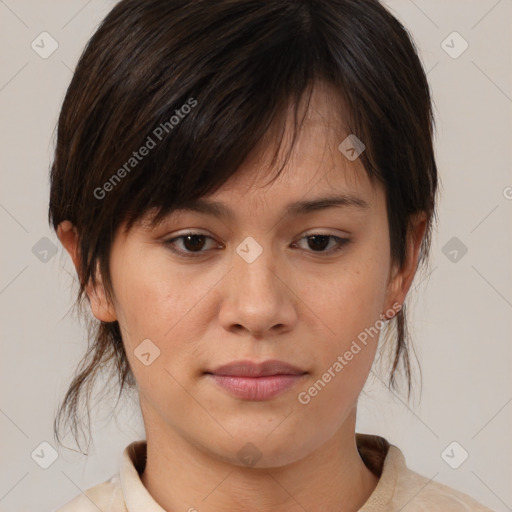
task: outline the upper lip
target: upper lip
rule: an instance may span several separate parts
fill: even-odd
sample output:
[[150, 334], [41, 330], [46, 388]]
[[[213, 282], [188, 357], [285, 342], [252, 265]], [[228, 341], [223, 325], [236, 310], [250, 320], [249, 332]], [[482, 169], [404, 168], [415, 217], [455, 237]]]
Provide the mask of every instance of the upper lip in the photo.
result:
[[292, 365], [282, 361], [276, 360], [269, 360], [258, 363], [246, 360], [232, 362], [218, 367], [215, 370], [206, 372], [216, 375], [223, 376], [257, 377], [277, 375], [299, 375], [308, 373]]

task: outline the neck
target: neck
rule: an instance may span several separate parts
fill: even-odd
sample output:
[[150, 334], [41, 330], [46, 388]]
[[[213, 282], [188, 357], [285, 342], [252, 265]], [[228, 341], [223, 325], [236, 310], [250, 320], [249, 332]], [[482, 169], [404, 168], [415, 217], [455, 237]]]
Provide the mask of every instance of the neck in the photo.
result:
[[241, 467], [221, 459], [190, 443], [182, 436], [170, 428], [156, 428], [154, 422], [145, 420], [147, 439], [147, 463], [141, 478], [144, 485], [155, 500], [167, 511], [211, 512], [221, 510], [229, 510], [233, 512], [284, 512], [323, 511], [350, 512], [359, 510], [369, 497], [378, 483], [378, 478], [365, 465], [358, 452], [355, 439], [355, 423], [356, 411], [355, 407], [341, 427], [332, 438], [304, 458], [280, 467], [260, 468]]

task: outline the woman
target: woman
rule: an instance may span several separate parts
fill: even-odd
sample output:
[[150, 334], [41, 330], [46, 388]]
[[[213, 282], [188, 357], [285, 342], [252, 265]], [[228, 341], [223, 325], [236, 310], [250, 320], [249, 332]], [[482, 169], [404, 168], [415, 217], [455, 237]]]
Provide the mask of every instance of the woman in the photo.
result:
[[68, 90], [59, 120], [57, 148], [51, 175], [50, 221], [75, 265], [80, 281], [79, 301], [86, 297], [97, 323], [92, 334], [92, 344], [64, 400], [55, 425], [67, 420], [77, 434], [77, 411], [104, 365], [110, 365], [123, 388], [137, 390], [147, 438], [125, 448], [119, 474], [76, 497], [58, 512], [98, 510], [114, 512], [191, 511], [402, 510], [489, 510], [468, 496], [408, 470], [401, 450], [381, 437], [355, 433], [357, 401], [375, 358], [382, 327], [396, 337], [389, 384], [393, 385], [401, 363], [411, 390], [405, 300], [418, 266], [427, 261], [436, 202], [437, 172], [432, 142], [433, 120], [429, 87], [413, 43], [402, 25], [375, 0], [197, 0], [123, 0], [110, 12], [85, 49]]

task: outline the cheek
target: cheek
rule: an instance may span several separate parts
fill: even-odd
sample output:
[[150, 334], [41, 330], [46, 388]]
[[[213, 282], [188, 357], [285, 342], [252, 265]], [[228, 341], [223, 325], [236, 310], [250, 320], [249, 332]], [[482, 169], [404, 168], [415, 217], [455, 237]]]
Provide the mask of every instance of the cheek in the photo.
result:
[[152, 335], [156, 338], [160, 338], [167, 331], [186, 313], [187, 307], [190, 308], [188, 297], [198, 297], [193, 282], [186, 281], [181, 273], [173, 271], [171, 266], [161, 257], [153, 257], [149, 254], [141, 254], [140, 257], [131, 256], [118, 265], [112, 265], [113, 284], [117, 300], [117, 307], [121, 312], [125, 327], [134, 333], [148, 337]]
[[[140, 363], [135, 359], [134, 352], [143, 341], [149, 338], [160, 350], [159, 358], [155, 360], [155, 368], [161, 367], [176, 369], [190, 366], [190, 358], [198, 355], [200, 340], [204, 338], [203, 334], [208, 325], [208, 300], [212, 295], [208, 293], [223, 275], [218, 272], [201, 274], [180, 272], [165, 259], [165, 255], [156, 255], [139, 262], [134, 258], [127, 264], [112, 271], [114, 288], [118, 302], [116, 308], [125, 347], [136, 377]], [[145, 378], [146, 372], [142, 371], [141, 376]]]
[[304, 414], [327, 427], [336, 428], [356, 403], [374, 361], [382, 324], [378, 322], [382, 304], [382, 281], [374, 268], [361, 266], [330, 280], [330, 284], [316, 288], [317, 293], [308, 295], [309, 304], [315, 304], [318, 315], [321, 319], [322, 333], [317, 336], [313, 355], [315, 362], [315, 373], [305, 387], [301, 388]]
[[[151, 270], [149, 265], [138, 269], [126, 264], [122, 269], [115, 271], [116, 279], [113, 284], [116, 292], [117, 304], [116, 310], [119, 314], [121, 324], [129, 336], [124, 342], [135, 343], [140, 336], [147, 337], [155, 336], [157, 332], [152, 330], [161, 322], [166, 322], [166, 318], [161, 316], [166, 310], [173, 311], [165, 305], [164, 297], [174, 302], [179, 302], [168, 295], [166, 288], [166, 283], [156, 278], [156, 272]], [[151, 324], [153, 329], [149, 330]]]
[[323, 276], [317, 274], [303, 280], [299, 295], [305, 306], [317, 317], [327, 336], [346, 340], [356, 336], [361, 330], [374, 324], [382, 311], [385, 295], [386, 269], [381, 260], [354, 254], [352, 258], [343, 265], [333, 267]]
[[[338, 397], [348, 392], [347, 399], [351, 399], [349, 388], [356, 390], [363, 386], [374, 359], [382, 324], [379, 320], [384, 306], [386, 281], [389, 261], [386, 257], [387, 252], [379, 249], [386, 241], [376, 237], [361, 245], [343, 260], [343, 264], [334, 266], [324, 275], [317, 274], [305, 280], [301, 293], [308, 310], [312, 311], [318, 328], [315, 357], [318, 363], [318, 370], [321, 375], [330, 368], [336, 377], [326, 375], [327, 387]], [[338, 356], [342, 356], [347, 355], [342, 371], [337, 371], [333, 366], [338, 360]], [[322, 392], [325, 400], [329, 400], [330, 392]]]
[[180, 330], [186, 322], [186, 313], [192, 307], [186, 300], [188, 294], [184, 293], [184, 285], [177, 276], [167, 276], [157, 271], [155, 267], [149, 265], [136, 272], [126, 268], [118, 286], [118, 308], [121, 332], [128, 360], [139, 389], [150, 402], [158, 396], [175, 396], [176, 405], [181, 407], [181, 394], [175, 390], [176, 384], [168, 372], [175, 373], [170, 361], [181, 367], [187, 350], [184, 346], [188, 340], [180, 335]]

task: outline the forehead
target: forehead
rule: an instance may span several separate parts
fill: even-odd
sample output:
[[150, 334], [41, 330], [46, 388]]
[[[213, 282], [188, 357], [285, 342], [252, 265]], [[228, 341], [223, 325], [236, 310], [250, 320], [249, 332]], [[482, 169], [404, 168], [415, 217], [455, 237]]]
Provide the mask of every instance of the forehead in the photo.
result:
[[[301, 197], [338, 194], [354, 198], [355, 202], [370, 204], [377, 191], [377, 185], [372, 183], [360, 159], [350, 160], [340, 151], [339, 146], [350, 134], [347, 121], [347, 110], [340, 96], [332, 86], [321, 84], [313, 89], [308, 107], [296, 136], [291, 152], [287, 154], [293, 135], [293, 117], [290, 111], [285, 121], [283, 141], [280, 147], [277, 162], [271, 163], [276, 150], [274, 133], [269, 130], [269, 136], [249, 156], [236, 173], [216, 192], [206, 197], [224, 202], [239, 199], [247, 206], [253, 200], [266, 197], [275, 204], [286, 202], [292, 197], [297, 201]], [[282, 172], [276, 177], [276, 170], [281, 162], [286, 162]]]
[[[251, 152], [235, 174], [215, 192], [193, 201], [187, 201], [171, 212], [174, 217], [190, 212], [204, 213], [225, 220], [234, 220], [242, 217], [272, 212], [281, 215], [299, 215], [325, 208], [328, 203], [345, 207], [345, 211], [362, 214], [373, 207], [379, 193], [378, 185], [371, 182], [359, 158], [350, 161], [337, 147], [349, 134], [345, 115], [347, 111], [343, 101], [332, 85], [318, 84], [313, 88], [309, 104], [299, 107], [299, 117], [305, 115], [296, 134], [296, 139], [290, 154], [286, 154], [292, 141], [294, 117], [290, 107], [283, 126], [283, 139], [280, 145], [277, 161], [272, 163], [272, 157], [276, 154], [279, 127], [273, 126], [257, 148]], [[144, 227], [149, 227], [149, 214], [139, 223]], [[286, 162], [281, 173], [276, 178], [276, 171], [281, 162]]]

